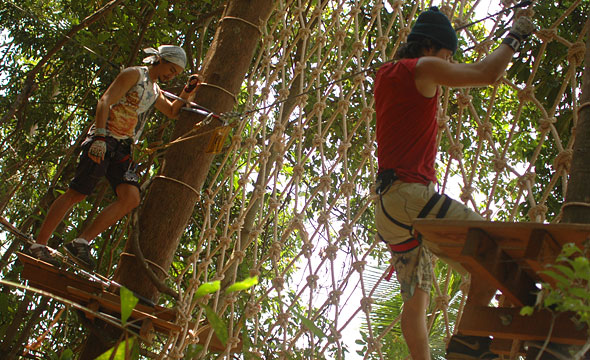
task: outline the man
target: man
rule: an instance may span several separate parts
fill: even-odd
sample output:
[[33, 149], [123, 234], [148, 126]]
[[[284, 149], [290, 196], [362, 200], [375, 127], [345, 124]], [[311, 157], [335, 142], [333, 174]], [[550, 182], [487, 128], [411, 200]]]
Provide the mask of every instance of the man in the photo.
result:
[[[30, 247], [30, 251], [35, 257], [55, 265], [60, 264], [45, 245], [55, 229], [72, 207], [90, 195], [100, 179], [105, 175], [117, 196], [117, 200], [101, 211], [94, 221], [74, 240], [64, 246], [64, 250], [80, 265], [89, 270], [94, 269], [94, 261], [91, 256], [89, 242], [139, 205], [140, 197], [138, 178], [133, 168], [131, 147], [138, 125], [138, 117], [150, 109], [152, 105], [168, 117], [175, 119], [184, 103], [178, 100], [171, 102], [163, 96], [157, 83], [170, 81], [184, 70], [186, 63], [186, 54], [180, 46], [164, 45], [156, 49], [150, 48], [143, 50], [150, 55], [143, 61], [149, 65], [125, 68], [117, 77], [98, 101], [94, 124], [90, 130], [87, 138], [83, 143], [80, 159], [74, 178], [71, 182], [68, 190], [53, 202], [41, 227], [35, 244]], [[192, 75], [179, 97], [188, 101], [192, 100], [199, 81], [197, 75]]]
[[[399, 279], [404, 305], [401, 318], [401, 328], [413, 360], [431, 359], [426, 324], [426, 314], [432, 282], [432, 269], [431, 254], [410, 226], [415, 218], [440, 217], [469, 220], [482, 220], [480, 216], [460, 203], [436, 192], [434, 186], [437, 182], [435, 168], [437, 129], [436, 117], [438, 102], [439, 86], [458, 87], [484, 86], [492, 84], [500, 78], [520, 44], [534, 29], [530, 18], [522, 17], [516, 19], [509, 33], [492, 53], [480, 61], [469, 64], [451, 63], [451, 59], [457, 48], [457, 36], [448, 18], [434, 6], [420, 14], [407, 39], [407, 43], [402, 45], [396, 55], [397, 62], [383, 65], [377, 73], [374, 92], [377, 121], [376, 131], [378, 146], [377, 154], [379, 167], [377, 190], [379, 197], [376, 206], [376, 224], [379, 237], [388, 244], [392, 252], [392, 263]], [[447, 359], [477, 359], [496, 358], [489, 351], [490, 338], [478, 338], [455, 335], [447, 348]], [[467, 305], [488, 305], [496, 290], [487, 287], [487, 282], [472, 278]]]

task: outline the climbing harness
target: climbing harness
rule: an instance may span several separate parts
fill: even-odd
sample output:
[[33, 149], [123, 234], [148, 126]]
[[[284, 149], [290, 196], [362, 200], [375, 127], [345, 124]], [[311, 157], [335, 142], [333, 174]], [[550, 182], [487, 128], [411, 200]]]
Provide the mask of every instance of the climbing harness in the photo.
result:
[[[406, 224], [396, 219], [387, 212], [383, 202], [383, 196], [389, 189], [393, 183], [399, 179], [392, 168], [381, 172], [377, 176], [376, 191], [379, 196], [380, 204], [382, 210], [385, 216], [395, 225], [404, 229], [408, 230], [410, 237], [405, 241], [395, 244], [391, 244], [386, 241], [380, 233], [377, 234], [380, 240], [387, 244], [391, 251], [398, 254], [408, 252], [419, 246], [422, 242], [422, 238], [421, 234], [414, 230], [412, 225]], [[444, 198], [442, 205], [436, 215], [436, 218], [442, 218], [446, 215], [451, 204], [451, 198], [446, 195], [435, 192], [421, 210], [416, 218], [425, 218], [431, 211], [441, 198]], [[390, 280], [394, 270], [393, 263], [385, 280]]]

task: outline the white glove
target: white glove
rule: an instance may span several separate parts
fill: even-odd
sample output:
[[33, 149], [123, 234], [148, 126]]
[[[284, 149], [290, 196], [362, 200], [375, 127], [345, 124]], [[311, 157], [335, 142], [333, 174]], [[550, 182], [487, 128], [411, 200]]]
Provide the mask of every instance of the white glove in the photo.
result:
[[532, 21], [530, 17], [526, 16], [521, 16], [514, 20], [513, 24], [509, 32], [509, 35], [513, 36], [520, 41], [524, 40], [532, 34], [535, 29], [535, 26]]
[[88, 154], [103, 160], [107, 150], [106, 142], [105, 142], [104, 138], [99, 137], [95, 139], [94, 140], [90, 147], [88, 151]]

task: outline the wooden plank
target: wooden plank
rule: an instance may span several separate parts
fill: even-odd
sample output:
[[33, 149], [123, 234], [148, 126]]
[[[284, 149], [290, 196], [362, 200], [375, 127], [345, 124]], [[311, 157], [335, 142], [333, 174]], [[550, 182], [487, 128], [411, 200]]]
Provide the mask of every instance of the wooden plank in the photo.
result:
[[[156, 331], [167, 334], [171, 332], [180, 332], [181, 327], [173, 323], [160, 319], [157, 317], [147, 313], [134, 309], [133, 309], [129, 319], [134, 320], [150, 319], [152, 322]], [[73, 287], [68, 287], [68, 292], [69, 292], [79, 297], [84, 298], [88, 301], [97, 301], [104, 308], [117, 314], [120, 314], [120, 301], [116, 302], [96, 294], [88, 293]]]
[[[518, 308], [499, 308], [475, 306], [465, 308], [459, 327], [459, 332], [466, 335], [483, 336], [491, 336], [495, 338], [528, 341], [544, 341], [550, 332], [552, 317], [551, 312], [547, 310], [537, 311], [530, 316], [521, 316]], [[571, 319], [574, 313], [558, 313], [554, 323], [550, 341], [557, 343], [579, 345], [585, 344], [588, 338], [588, 330], [586, 326], [579, 328]]]
[[561, 246], [566, 243], [572, 242], [581, 247], [585, 240], [590, 234], [590, 224], [547, 224], [528, 222], [506, 222], [476, 221], [441, 219], [416, 219], [413, 223], [414, 228], [430, 241], [449, 246], [460, 246], [464, 241], [468, 228], [478, 228], [488, 233], [505, 250], [511, 251], [511, 250], [524, 252], [526, 247], [522, 245], [530, 238], [531, 232], [536, 229], [542, 229], [549, 233], [556, 242]]
[[538, 291], [535, 285], [535, 281], [521, 268], [517, 262], [505, 253], [487, 233], [479, 229], [468, 229], [464, 247], [462, 253], [462, 261], [470, 271], [485, 279], [493, 286], [498, 289], [514, 304], [521, 306], [534, 304], [535, 300], [535, 292]]
[[32, 286], [44, 290], [73, 301], [80, 300], [67, 292], [67, 286], [74, 286], [87, 292], [94, 293], [102, 292], [103, 288], [101, 284], [89, 280], [73, 273], [53, 266], [39, 260], [26, 254], [18, 253], [19, 260], [23, 263], [24, 267], [21, 276], [29, 281]]

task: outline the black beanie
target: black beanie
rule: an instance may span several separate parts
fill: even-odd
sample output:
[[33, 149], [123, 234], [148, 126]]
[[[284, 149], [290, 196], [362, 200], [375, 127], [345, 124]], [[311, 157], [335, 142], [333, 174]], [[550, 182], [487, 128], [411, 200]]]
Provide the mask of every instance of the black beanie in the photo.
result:
[[428, 10], [421, 13], [407, 38], [408, 41], [416, 41], [424, 37], [431, 39], [442, 45], [442, 47], [450, 50], [455, 53], [457, 46], [457, 38], [456, 33], [446, 15], [439, 11], [438, 7], [434, 6]]

